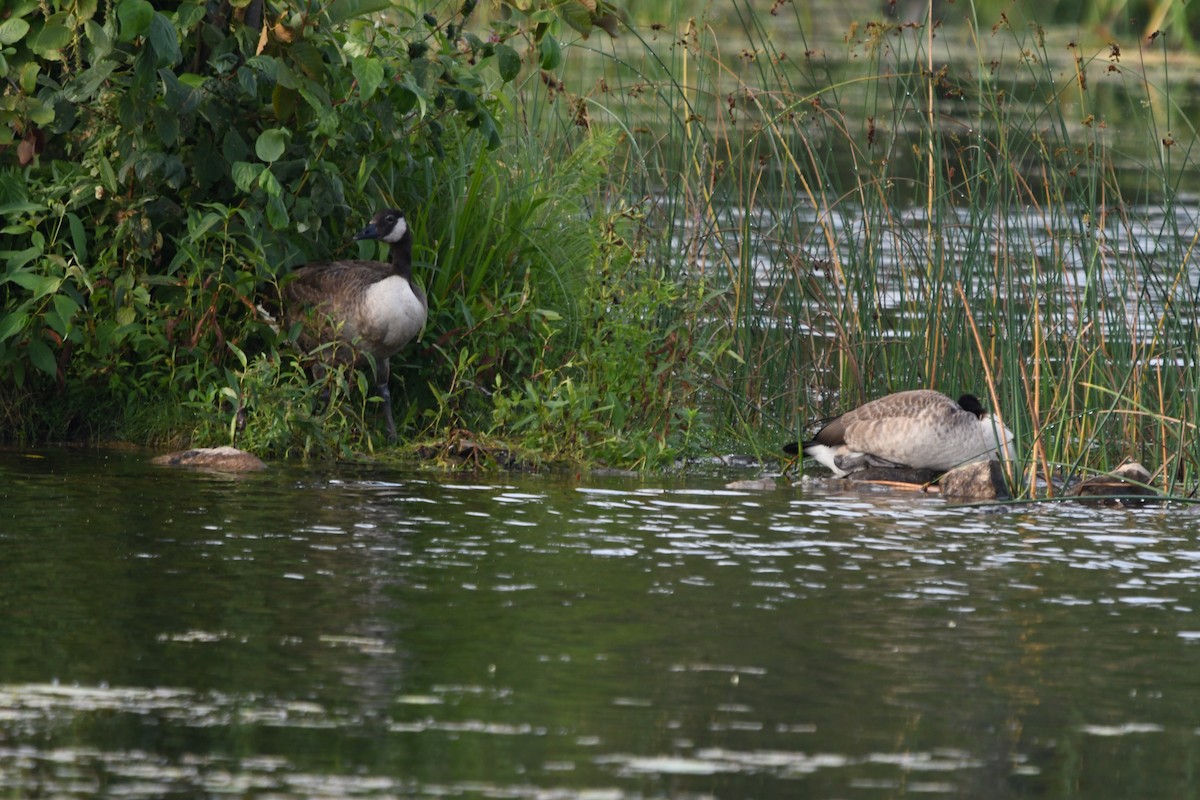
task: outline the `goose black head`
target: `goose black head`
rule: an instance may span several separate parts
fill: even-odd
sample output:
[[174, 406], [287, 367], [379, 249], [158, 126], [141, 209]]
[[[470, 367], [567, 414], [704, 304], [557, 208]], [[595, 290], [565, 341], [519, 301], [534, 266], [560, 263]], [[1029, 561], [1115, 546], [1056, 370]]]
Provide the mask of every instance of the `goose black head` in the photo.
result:
[[407, 225], [403, 212], [393, 209], [384, 209], [376, 214], [364, 229], [354, 237], [357, 241], [367, 239], [383, 241], [393, 245], [402, 240], [408, 231]]
[[959, 398], [958, 403], [959, 407], [981, 419], [986, 415], [986, 411], [977, 397], [972, 394], [964, 394]]

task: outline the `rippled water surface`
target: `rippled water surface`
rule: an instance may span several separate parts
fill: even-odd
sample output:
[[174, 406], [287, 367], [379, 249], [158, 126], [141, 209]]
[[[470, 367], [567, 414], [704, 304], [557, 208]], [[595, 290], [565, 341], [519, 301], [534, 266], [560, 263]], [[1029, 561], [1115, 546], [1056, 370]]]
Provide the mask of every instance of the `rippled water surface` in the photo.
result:
[[1066, 507], [989, 511], [953, 509], [934, 497], [829, 492], [816, 483], [764, 492], [726, 491], [723, 478], [641, 480], [504, 475], [472, 477], [349, 466], [287, 467], [240, 480], [150, 467], [139, 453], [0, 453], [0, 797], [366, 797], [589, 798], [1184, 797], [1200, 786], [1200, 551], [1196, 515], [1185, 508], [1118, 511]]

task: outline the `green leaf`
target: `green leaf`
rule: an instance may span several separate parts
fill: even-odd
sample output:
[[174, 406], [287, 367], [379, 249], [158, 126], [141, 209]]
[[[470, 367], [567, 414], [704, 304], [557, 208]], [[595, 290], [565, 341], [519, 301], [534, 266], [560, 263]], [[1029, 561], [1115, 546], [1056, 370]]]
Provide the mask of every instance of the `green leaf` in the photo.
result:
[[541, 41], [539, 45], [540, 62], [543, 69], [550, 70], [556, 69], [562, 63], [562, 58], [561, 47], [555, 38], [551, 35], [547, 34]]
[[152, 17], [149, 27], [148, 38], [150, 44], [157, 56], [158, 65], [173, 65], [179, 62], [181, 55], [179, 44], [175, 28], [167, 16], [161, 13], [155, 13]]
[[267, 208], [267, 219], [269, 224], [274, 228], [280, 230], [285, 229], [289, 227], [289, 216], [285, 207], [281, 199], [277, 197], [272, 197], [268, 199]]
[[279, 198], [282, 193], [282, 187], [275, 175], [269, 170], [264, 170], [259, 177], [258, 184], [266, 193], [272, 199]]
[[120, 0], [116, 9], [120, 26], [119, 41], [124, 42], [131, 42], [145, 32], [149, 28], [155, 17], [154, 8], [148, 0]]
[[163, 144], [169, 148], [174, 146], [179, 137], [179, 119], [178, 115], [160, 104], [154, 104], [151, 108], [151, 116], [154, 123], [154, 128]]
[[231, 176], [238, 189], [245, 193], [251, 192], [265, 168], [262, 164], [240, 161], [232, 163]]
[[357, 82], [362, 100], [367, 101], [374, 95], [384, 78], [384, 68], [382, 62], [377, 58], [357, 57], [352, 60], [352, 71]]
[[298, 104], [299, 94], [294, 90], [276, 84], [272, 92], [272, 109], [276, 119], [282, 121], [291, 119], [295, 114]]
[[61, 278], [37, 274], [29, 271], [21, 271], [7, 276], [8, 280], [21, 286], [32, 293], [35, 300], [57, 291], [62, 282]]
[[66, 337], [71, 322], [75, 315], [80, 309], [75, 300], [65, 294], [59, 293], [53, 297], [54, 313], [45, 315], [46, 322], [62, 337]]
[[28, 95], [32, 95], [36, 89], [39, 70], [37, 62], [31, 61], [23, 66], [20, 72], [19, 83], [22, 92]]
[[317, 47], [306, 41], [299, 41], [289, 47], [287, 52], [291, 63], [297, 66], [304, 75], [314, 80], [321, 80], [326, 76], [327, 68], [324, 53]]
[[[174, 74], [170, 69], [162, 68], [158, 73], [163, 82], [166, 105], [174, 113], [180, 115], [190, 115], [198, 106], [202, 98], [202, 92], [185, 81], [189, 77], [186, 73], [182, 78]], [[192, 80], [200, 76], [191, 75]]]
[[85, 24], [85, 33], [87, 38], [92, 45], [92, 50], [90, 54], [90, 60], [94, 64], [104, 58], [111, 52], [112, 42], [104, 27], [92, 20], [88, 20]]
[[495, 50], [499, 72], [502, 80], [506, 82], [512, 81], [520, 73], [521, 62], [520, 57], [512, 47], [504, 44], [497, 44]]
[[20, 18], [12, 18], [0, 23], [0, 45], [9, 45], [14, 44], [22, 39], [27, 34], [30, 29], [29, 23]]
[[63, 15], [57, 14], [49, 17], [40, 32], [35, 35], [29, 45], [31, 50], [43, 58], [50, 60], [62, 60], [62, 55], [60, 50], [71, 42], [73, 35], [72, 31], [62, 20]]
[[67, 212], [67, 218], [71, 235], [73, 248], [76, 261], [80, 263], [87, 263], [87, 238], [84, 226], [82, 221], [78, 215], [72, 212]]
[[28, 314], [24, 313], [9, 312], [7, 313], [0, 313], [0, 344], [22, 332], [28, 320]]
[[287, 129], [277, 128], [271, 128], [263, 131], [258, 137], [255, 144], [256, 154], [260, 160], [269, 163], [277, 161], [283, 154], [291, 134]]
[[98, 9], [98, 0], [76, 0], [73, 10], [76, 18], [79, 22], [83, 22], [91, 20], [95, 15]]
[[53, 107], [43, 103], [39, 100], [35, 100], [30, 103], [27, 109], [27, 113], [31, 121], [40, 126], [44, 127], [49, 125], [55, 119], [55, 112]]
[[42, 339], [32, 339], [29, 343], [28, 350], [31, 363], [40, 370], [53, 378], [57, 377], [57, 364], [53, 353], [47, 344]]
[[337, 25], [350, 19], [391, 9], [393, 3], [389, 0], [337, 0], [331, 4], [327, 11], [329, 19], [332, 24]]
[[4, 275], [0, 275], [0, 284], [12, 279], [13, 275], [17, 274], [25, 266], [43, 254], [44, 248], [36, 244], [22, 251], [6, 251], [0, 252], [0, 259], [5, 259], [8, 272]]
[[563, 3], [559, 8], [560, 13], [565, 22], [572, 28], [579, 32], [585, 39], [589, 37], [593, 24], [593, 13], [582, 0], [575, 0], [571, 2]]

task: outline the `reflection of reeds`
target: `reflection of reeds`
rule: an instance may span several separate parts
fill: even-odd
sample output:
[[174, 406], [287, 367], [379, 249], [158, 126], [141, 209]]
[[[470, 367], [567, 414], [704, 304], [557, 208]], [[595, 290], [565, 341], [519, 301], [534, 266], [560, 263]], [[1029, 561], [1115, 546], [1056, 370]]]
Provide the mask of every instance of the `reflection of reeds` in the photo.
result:
[[[602, 52], [606, 93], [591, 95], [593, 123], [623, 125], [634, 155], [621, 165], [614, 191], [649, 198], [643, 253], [671, 275], [723, 289], [706, 334], [728, 346], [729, 355], [709, 377], [714, 416], [734, 434], [769, 448], [777, 437], [882, 393], [921, 386], [988, 396], [1017, 435], [1017, 483], [1031, 495], [1052, 478], [1111, 468], [1129, 455], [1156, 466], [1163, 489], [1178, 492], [1196, 483], [1197, 298], [1195, 211], [1177, 199], [1195, 156], [1166, 132], [1187, 122], [1171, 102], [1168, 68], [1153, 78], [1131, 44], [1123, 61], [1108, 47], [1087, 58], [1076, 44], [1051, 54], [1042, 30], [1013, 31], [1005, 24], [933, 34], [928, 27], [859, 25], [838, 57], [806, 41], [798, 15], [791, 33], [736, 3], [741, 30], [716, 32], [701, 18], [681, 29], [587, 53], [591, 69]], [[794, 53], [778, 44], [791, 36]]]

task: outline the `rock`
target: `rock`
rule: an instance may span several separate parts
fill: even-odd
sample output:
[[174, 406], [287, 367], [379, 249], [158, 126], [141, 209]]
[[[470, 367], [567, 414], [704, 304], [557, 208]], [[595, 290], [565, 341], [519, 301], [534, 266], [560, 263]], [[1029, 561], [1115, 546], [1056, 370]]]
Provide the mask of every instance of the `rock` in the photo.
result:
[[778, 488], [778, 482], [773, 478], [761, 478], [759, 479], [750, 479], [734, 481], [726, 484], [724, 488], [732, 490], [763, 491], [770, 491]]
[[237, 473], [263, 470], [267, 465], [255, 455], [230, 446], [223, 446], [214, 448], [198, 448], [166, 454], [153, 458], [151, 463], [158, 465]]
[[996, 460], [989, 460], [962, 465], [947, 472], [939, 481], [940, 492], [945, 499], [956, 501], [994, 501], [1011, 499], [1000, 462]]
[[1149, 471], [1138, 462], [1127, 462], [1110, 473], [1094, 477], [1068, 488], [1065, 493], [1066, 496], [1079, 498], [1081, 502], [1090, 502], [1117, 508], [1141, 505], [1159, 497], [1159, 493], [1145, 485], [1152, 479]]

